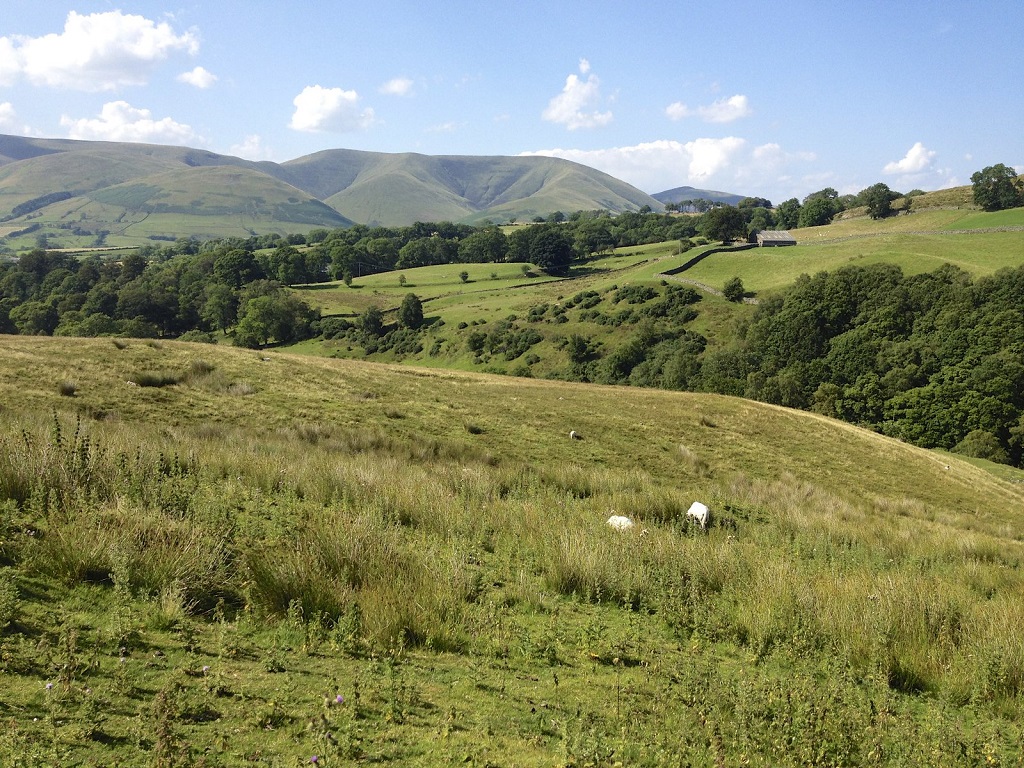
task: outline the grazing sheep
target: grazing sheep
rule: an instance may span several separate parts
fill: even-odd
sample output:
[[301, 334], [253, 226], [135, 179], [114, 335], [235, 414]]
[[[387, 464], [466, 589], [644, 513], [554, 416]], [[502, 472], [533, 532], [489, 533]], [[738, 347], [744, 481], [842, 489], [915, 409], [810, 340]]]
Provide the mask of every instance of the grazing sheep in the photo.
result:
[[630, 518], [621, 515], [613, 514], [607, 519], [607, 525], [613, 529], [619, 531], [626, 531], [631, 529], [634, 527], [634, 523]]
[[574, 430], [569, 431], [569, 436], [571, 440], [583, 440], [582, 435]]
[[702, 503], [698, 502], [694, 502], [686, 513], [686, 519], [691, 519], [698, 523], [702, 530], [706, 530], [710, 517], [710, 513], [708, 507]]

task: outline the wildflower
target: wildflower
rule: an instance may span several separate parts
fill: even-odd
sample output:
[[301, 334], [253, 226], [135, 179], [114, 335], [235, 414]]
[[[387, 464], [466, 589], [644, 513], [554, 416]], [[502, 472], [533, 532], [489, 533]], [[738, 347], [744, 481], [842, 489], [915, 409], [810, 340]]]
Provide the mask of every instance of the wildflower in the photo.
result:
[[55, 686], [52, 682], [48, 682], [45, 686], [45, 689], [49, 691], [50, 690]]
[[202, 668], [203, 675], [209, 672], [210, 670], [210, 666], [205, 664]]
[[338, 694], [335, 699], [335, 703], [340, 705], [344, 703], [345, 700], [343, 696], [344, 695]]
[[318, 764], [319, 762], [319, 758], [317, 755], [313, 755], [310, 759], [310, 763], [313, 764]]

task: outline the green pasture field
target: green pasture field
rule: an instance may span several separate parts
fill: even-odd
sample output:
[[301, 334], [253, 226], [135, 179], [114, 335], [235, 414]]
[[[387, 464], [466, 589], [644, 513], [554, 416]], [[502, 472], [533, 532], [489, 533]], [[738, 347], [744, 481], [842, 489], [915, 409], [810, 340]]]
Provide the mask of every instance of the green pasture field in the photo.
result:
[[866, 215], [838, 219], [831, 224], [819, 227], [799, 228], [791, 231], [801, 244], [861, 235], [881, 235], [901, 233], [929, 233], [949, 230], [1012, 226], [1017, 227], [1024, 226], [1024, 207], [996, 212], [984, 212], [972, 207], [956, 209], [923, 209], [907, 215], [899, 215], [875, 221]]
[[800, 274], [813, 274], [858, 264], [891, 263], [899, 265], [907, 275], [931, 271], [948, 262], [975, 275], [990, 274], [1004, 267], [1016, 267], [1024, 262], [1024, 232], [991, 232], [972, 234], [924, 235], [888, 234], [840, 240], [830, 239], [820, 243], [802, 238], [803, 230], [794, 230], [799, 245], [779, 248], [762, 248], [712, 255], [678, 277], [695, 280], [720, 289], [731, 277], [740, 276], [747, 290], [757, 292], [778, 290], [792, 284]]
[[[631, 765], [654, 766], [1014, 765], [1024, 743], [1024, 657], [1018, 634], [1024, 618], [1024, 473], [996, 475], [959, 457], [922, 450], [820, 416], [728, 397], [487, 376], [174, 342], [0, 337], [0, 765], [55, 765]], [[704, 533], [684, 521], [693, 500], [709, 504], [714, 524]], [[604, 522], [614, 512], [637, 521], [633, 531], [614, 532]]]
[[[425, 303], [425, 312], [441, 314], [446, 323], [469, 322], [503, 312], [522, 310], [540, 302], [556, 300], [559, 294], [570, 295], [586, 289], [601, 290], [621, 279], [633, 282], [657, 282], [656, 273], [682, 262], [686, 257], [670, 257], [678, 243], [670, 242], [620, 249], [612, 254], [597, 257], [572, 270], [570, 279], [554, 278], [538, 272], [532, 265], [525, 265], [533, 276], [524, 275], [523, 264], [456, 264], [414, 268], [353, 278], [351, 287], [340, 281], [294, 287], [297, 292], [326, 315], [357, 316], [373, 303], [384, 310], [397, 308], [407, 293], [414, 293]], [[464, 284], [459, 276], [464, 271], [469, 274]]]
[[[414, 293], [424, 301], [443, 306], [451, 303], [462, 304], [469, 296], [516, 293], [520, 287], [548, 283], [553, 279], [543, 275], [525, 276], [522, 264], [496, 264], [454, 264], [415, 268], [355, 277], [350, 287], [339, 281], [295, 287], [296, 291], [312, 305], [328, 315], [357, 315], [373, 304], [384, 310], [397, 308], [408, 293]], [[459, 275], [464, 271], [468, 273], [468, 280], [463, 283]], [[399, 281], [403, 276], [406, 280], [404, 285]]]

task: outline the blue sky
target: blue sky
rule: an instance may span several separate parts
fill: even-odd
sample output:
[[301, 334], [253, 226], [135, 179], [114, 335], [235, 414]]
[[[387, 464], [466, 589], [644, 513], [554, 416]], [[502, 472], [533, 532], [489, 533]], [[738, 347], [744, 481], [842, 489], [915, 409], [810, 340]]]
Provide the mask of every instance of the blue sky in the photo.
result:
[[5, 0], [0, 20], [0, 133], [186, 145], [258, 160], [284, 161], [329, 148], [472, 155], [551, 154], [592, 165], [652, 193], [685, 185], [766, 197], [776, 203], [830, 186], [850, 194], [882, 180], [898, 191], [968, 185], [972, 172], [1001, 161], [1024, 171], [1023, 3], [1018, 0], [950, 0], [650, 3], [530, 1], [498, 4], [452, 0], [445, 3], [224, 0], [151, 2]]

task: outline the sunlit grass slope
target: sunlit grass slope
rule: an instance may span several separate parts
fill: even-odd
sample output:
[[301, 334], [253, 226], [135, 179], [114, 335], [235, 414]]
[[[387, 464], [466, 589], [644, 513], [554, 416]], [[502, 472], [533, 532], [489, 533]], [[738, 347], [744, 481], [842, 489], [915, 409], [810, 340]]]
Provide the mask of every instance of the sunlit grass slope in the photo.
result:
[[[731, 398], [464, 374], [170, 342], [0, 338], [0, 765], [274, 765], [386, 763], [413, 765], [944, 765], [1011, 764], [1020, 753], [1024, 663], [1017, 632], [1024, 617], [1024, 488], [1018, 477], [907, 446], [825, 418]], [[693, 500], [709, 504], [714, 525], [703, 533], [684, 521]], [[613, 511], [636, 520], [635, 530], [616, 534], [604, 522]]]
[[[789, 473], [812, 482], [823, 482], [854, 498], [887, 497], [921, 501], [950, 516], [961, 511], [1005, 518], [1009, 487], [992, 481], [987, 473], [958, 462], [956, 472], [943, 469], [948, 460], [841, 422], [737, 398], [456, 373], [169, 342], [130, 342], [123, 350], [107, 339], [33, 339], [0, 336], [5, 373], [0, 392], [5, 411], [71, 409], [88, 416], [190, 427], [213, 424], [267, 431], [313, 422], [345, 428], [380, 428], [411, 440], [422, 438], [463, 441], [497, 457], [539, 463], [578, 461], [622, 469], [640, 469], [669, 477], [679, 462], [678, 445], [684, 444], [715, 465], [768, 480]], [[139, 373], [165, 373], [187, 378], [194, 365], [209, 362], [215, 369], [190, 384], [161, 388], [130, 385]], [[65, 380], [76, 383], [75, 398], [62, 397], [56, 385]], [[570, 429], [588, 435], [581, 444], [566, 441]], [[467, 423], [482, 428], [478, 435], [467, 434]]]

